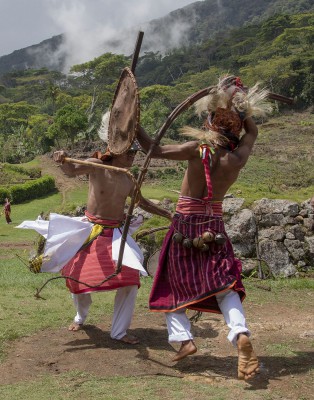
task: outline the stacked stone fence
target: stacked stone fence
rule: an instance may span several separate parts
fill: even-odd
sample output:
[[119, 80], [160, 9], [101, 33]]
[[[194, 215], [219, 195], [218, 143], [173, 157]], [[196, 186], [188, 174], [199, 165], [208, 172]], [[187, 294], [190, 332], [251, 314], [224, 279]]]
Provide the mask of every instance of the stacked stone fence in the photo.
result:
[[[264, 198], [256, 202], [249, 208], [243, 208], [245, 199], [229, 196], [225, 198], [223, 203], [224, 219], [226, 231], [233, 245], [235, 254], [242, 262], [244, 276], [262, 269], [263, 274], [275, 277], [289, 277], [314, 270], [314, 211], [311, 207], [309, 200], [300, 204], [287, 200], [274, 200]], [[149, 240], [138, 243], [143, 251], [145, 258], [145, 266], [151, 255], [160, 248], [161, 243], [153, 234], [148, 236]], [[163, 207], [174, 211], [175, 205], [165, 198], [163, 202], [155, 202]], [[150, 219], [153, 215], [136, 208], [135, 215], [142, 214], [145, 219]]]
[[272, 200], [264, 198], [253, 203], [252, 208], [243, 208], [244, 199], [240, 198], [229, 197], [224, 200], [224, 218], [227, 232], [232, 242], [236, 256], [240, 258], [243, 264], [244, 273], [254, 269], [261, 263], [265, 266], [273, 277], [285, 277], [294, 276], [301, 272], [308, 272], [314, 268], [314, 212], [308, 201], [299, 204], [288, 200]]

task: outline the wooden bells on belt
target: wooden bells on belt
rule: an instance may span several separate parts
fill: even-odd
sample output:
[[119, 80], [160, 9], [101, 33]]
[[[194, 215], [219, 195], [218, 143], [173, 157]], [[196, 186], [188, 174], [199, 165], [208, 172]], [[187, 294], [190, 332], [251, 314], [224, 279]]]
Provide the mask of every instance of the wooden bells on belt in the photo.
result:
[[183, 246], [187, 248], [191, 248], [193, 247], [197, 248], [201, 251], [208, 251], [209, 249], [209, 243], [213, 242], [219, 245], [223, 245], [226, 241], [227, 239], [225, 235], [221, 233], [215, 233], [212, 231], [208, 230], [208, 231], [203, 232], [201, 236], [196, 237], [193, 239], [188, 238], [183, 236], [180, 232], [176, 232], [173, 236], [173, 240], [177, 243], [182, 243]]

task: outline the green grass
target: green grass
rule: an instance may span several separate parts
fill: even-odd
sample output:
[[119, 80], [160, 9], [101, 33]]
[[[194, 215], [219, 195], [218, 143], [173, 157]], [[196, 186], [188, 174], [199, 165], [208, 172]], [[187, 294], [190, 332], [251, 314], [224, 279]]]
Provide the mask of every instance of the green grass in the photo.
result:
[[248, 278], [244, 280], [247, 295], [252, 303], [262, 305], [275, 303], [297, 305], [300, 311], [308, 306], [304, 302], [304, 298], [299, 296], [299, 293], [314, 293], [314, 279], [309, 279], [301, 277], [303, 278], [295, 278], [287, 279], [289, 278], [268, 279], [263, 281], [253, 278]]
[[[64, 279], [58, 279], [50, 282], [42, 291], [41, 296], [45, 299], [35, 299], [36, 289], [41, 288], [48, 279], [57, 275], [48, 273], [36, 274], [31, 273], [28, 268], [16, 255], [17, 254], [27, 262], [28, 257], [28, 253], [12, 248], [10, 252], [1, 250], [0, 255], [1, 259], [0, 278], [0, 358], [4, 358], [4, 345], [6, 341], [14, 339], [31, 334], [41, 329], [62, 327], [75, 316], [71, 298], [67, 289], [66, 290]], [[113, 304], [114, 292], [110, 292], [105, 296], [94, 295], [90, 323], [96, 323], [103, 314], [107, 312], [111, 314], [113, 310]]]
[[132, 400], [157, 400], [161, 399], [168, 400], [179, 400], [192, 398], [196, 400], [210, 399], [213, 400], [227, 400], [231, 394], [229, 388], [219, 388], [212, 385], [190, 382], [186, 382], [181, 379], [169, 377], [143, 377], [129, 378], [119, 377], [98, 378], [76, 371], [67, 374], [63, 374], [55, 377], [47, 376], [31, 383], [0, 386], [0, 397], [7, 400], [14, 400], [18, 398], [23, 398], [35, 400], [49, 399], [60, 400], [77, 398], [90, 399], [115, 400], [125, 399]]
[[[206, 383], [205, 377], [194, 382], [189, 380], [166, 376], [149, 376], [149, 370], [147, 376], [131, 377], [99, 377], [78, 371], [72, 371], [68, 373], [52, 376], [47, 374], [39, 376], [32, 382], [28, 381], [9, 385], [0, 385], [0, 398], [8, 400], [14, 400], [21, 397], [34, 400], [49, 399], [66, 399], [79, 398], [116, 400], [121, 399], [135, 400], [144, 399], [167, 399], [187, 400], [191, 398], [199, 400], [206, 398], [213, 400], [224, 400], [232, 398], [235, 389], [233, 385], [218, 386], [214, 382]], [[12, 248], [11, 253], [7, 250], [0, 252], [1, 261], [0, 278], [0, 360], [5, 360], [5, 345], [9, 342], [33, 334], [42, 329], [65, 327], [74, 316], [74, 310], [70, 296], [63, 280], [52, 281], [43, 291], [42, 295], [46, 300], [35, 299], [34, 295], [36, 291], [52, 274], [32, 274], [27, 269], [17, 258], [12, 257]], [[314, 285], [313, 280], [297, 279], [267, 281], [266, 284], [271, 286], [271, 291], [264, 291], [255, 285], [260, 281], [249, 279], [244, 282], [248, 293], [248, 302], [263, 304], [281, 301], [287, 305], [295, 305], [303, 301], [307, 293], [313, 291]], [[93, 302], [89, 316], [88, 323], [97, 325], [105, 316], [112, 315], [114, 292], [108, 292], [105, 297], [102, 293], [93, 295]], [[137, 300], [136, 313], [147, 311], [148, 298], [152, 283], [152, 278], [142, 278], [142, 286], [139, 292]], [[293, 344], [286, 343], [270, 343], [265, 350], [272, 355], [287, 357], [293, 357]], [[251, 391], [245, 392], [239, 388], [243, 400], [263, 399]], [[284, 297], [286, 293], [290, 293], [288, 297]]]
[[176, 182], [176, 185], [172, 185], [168, 182], [166, 186], [164, 185], [159, 184], [153, 185], [149, 185], [144, 182], [144, 183], [141, 189], [142, 195], [146, 198], [151, 199], [162, 200], [165, 198], [169, 199], [174, 202], [177, 202], [178, 198], [178, 193], [172, 191], [175, 190], [179, 190], [181, 182]]
[[37, 234], [33, 231], [21, 229], [15, 229], [15, 227], [25, 220], [35, 220], [42, 211], [46, 214], [60, 210], [61, 204], [61, 195], [57, 193], [52, 195], [41, 198], [28, 202], [20, 204], [12, 204], [12, 210], [11, 214], [12, 224], [8, 225], [6, 224], [4, 216], [1, 217], [0, 222], [0, 234], [1, 242], [11, 242], [20, 243], [32, 241], [36, 238]]
[[293, 342], [291, 346], [287, 343], [273, 343], [266, 346], [266, 353], [272, 356], [286, 357], [290, 357], [295, 356], [296, 353], [293, 350]]
[[[2, 220], [0, 227], [1, 241], [11, 242], [9, 247], [0, 247], [0, 362], [6, 360], [6, 344], [45, 329], [58, 329], [68, 325], [74, 315], [74, 309], [71, 298], [63, 279], [51, 281], [44, 289], [41, 294], [45, 300], [35, 298], [36, 289], [40, 288], [52, 274], [32, 274], [16, 255], [20, 255], [27, 262], [30, 250], [23, 250], [20, 244], [34, 242], [37, 237], [36, 233], [30, 230], [15, 229], [13, 225], [8, 225]], [[213, 400], [225, 400], [234, 397], [234, 391], [240, 392], [244, 400], [264, 399], [253, 392], [243, 390], [232, 385], [217, 385], [213, 382], [206, 383], [204, 377], [196, 382], [174, 377], [158, 376], [148, 376], [131, 377], [110, 377], [102, 378], [79, 371], [71, 371], [70, 373], [55, 375], [40, 375], [32, 382], [28, 381], [9, 385], [0, 385], [0, 398], [11, 400], [22, 397], [33, 400], [50, 399], [66, 399], [79, 398], [116, 400], [120, 399], [137, 400], [143, 399], [187, 400], [191, 398], [199, 400], [206, 398]], [[260, 289], [258, 280], [252, 278], [245, 281], [249, 302], [261, 305], [277, 302], [305, 307], [304, 299], [314, 288], [314, 281], [309, 279], [292, 279], [270, 280], [262, 283], [271, 287], [270, 292]], [[57, 211], [62, 201], [61, 196], [57, 194], [27, 203], [14, 206], [12, 216], [15, 224], [27, 219], [35, 219], [40, 212]], [[113, 309], [114, 291], [105, 294], [94, 294], [88, 323], [96, 325], [105, 318], [112, 315]], [[153, 279], [148, 277], [141, 280], [141, 288], [138, 295], [135, 313], [147, 312], [148, 299]], [[294, 346], [287, 343], [272, 344], [266, 351], [289, 357]], [[70, 193], [72, 200], [83, 204], [87, 196], [83, 189]], [[153, 217], [146, 223], [146, 227], [168, 224], [166, 220]]]
[[[51, 281], [40, 294], [47, 300], [35, 299], [36, 289], [40, 288], [47, 280], [56, 275], [48, 274], [32, 274], [16, 255], [17, 254], [27, 261], [28, 254], [24, 251], [12, 249], [1, 249], [0, 254], [1, 259], [0, 276], [0, 345], [2, 358], [4, 355], [3, 350], [5, 342], [37, 331], [48, 327], [55, 328], [63, 326], [73, 318], [73, 308], [71, 299], [63, 279]], [[314, 279], [295, 278], [291, 279], [271, 280], [263, 282], [272, 289], [268, 291], [261, 290], [259, 281], [254, 279], [247, 279], [245, 283], [250, 301], [259, 304], [271, 303], [276, 301], [285, 303], [302, 305], [302, 297], [298, 296], [298, 293], [314, 292]], [[97, 323], [104, 313], [112, 313], [114, 292], [110, 292], [104, 296], [95, 294], [89, 319], [89, 323]], [[147, 309], [147, 302], [152, 283], [152, 279], [148, 277], [141, 280], [142, 286], [137, 299], [137, 307], [142, 310]], [[285, 297], [285, 293], [289, 293], [289, 297]]]
[[269, 190], [269, 185], [261, 183], [255, 183], [250, 184], [239, 181], [233, 185], [229, 190], [229, 193], [231, 193], [237, 197], [241, 197], [245, 199], [244, 206], [248, 207], [255, 201], [257, 201], [263, 198], [274, 199], [280, 199], [292, 201], [299, 203], [309, 199], [313, 196], [314, 190], [314, 186], [306, 187], [308, 188], [280, 189], [280, 188]]
[[34, 159], [26, 163], [18, 164], [14, 164], [12, 165], [21, 166], [27, 168], [41, 167], [40, 166], [40, 160], [37, 158]]

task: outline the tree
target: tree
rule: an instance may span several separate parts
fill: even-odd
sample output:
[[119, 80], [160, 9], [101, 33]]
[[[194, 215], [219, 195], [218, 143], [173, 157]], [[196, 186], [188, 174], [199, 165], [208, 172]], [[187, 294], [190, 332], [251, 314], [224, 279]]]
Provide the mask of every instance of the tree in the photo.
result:
[[75, 65], [72, 67], [70, 72], [76, 77], [75, 79], [80, 82], [84, 85], [97, 85], [102, 84], [106, 85], [111, 84], [116, 81], [119, 77], [122, 69], [127, 66], [129, 62], [128, 58], [122, 55], [118, 55], [110, 53], [106, 53], [99, 57], [98, 57], [93, 60], [83, 64]]
[[80, 132], [85, 130], [88, 124], [88, 120], [86, 114], [76, 106], [70, 104], [65, 106], [57, 111], [55, 117], [54, 122], [48, 129], [48, 137], [55, 139], [59, 144], [59, 139], [66, 138], [66, 146], [70, 142], [72, 149], [74, 145], [75, 139]]
[[37, 111], [38, 107], [31, 105], [24, 101], [23, 102], [13, 103], [8, 103], [0, 104], [0, 130], [1, 134], [10, 134], [14, 132], [14, 129], [18, 128], [22, 125], [27, 126], [29, 117]]
[[53, 144], [53, 140], [49, 137], [47, 133], [50, 126], [53, 122], [52, 117], [47, 114], [35, 114], [30, 117], [29, 120], [28, 128], [26, 129], [26, 133], [28, 144], [29, 149], [32, 155], [44, 154], [44, 153], [48, 152]]
[[59, 95], [61, 91], [59, 87], [60, 86], [58, 86], [51, 82], [50, 81], [46, 90], [45, 97], [48, 101], [48, 98], [51, 102], [52, 108], [51, 112], [53, 116], [56, 110], [56, 103], [58, 96]]

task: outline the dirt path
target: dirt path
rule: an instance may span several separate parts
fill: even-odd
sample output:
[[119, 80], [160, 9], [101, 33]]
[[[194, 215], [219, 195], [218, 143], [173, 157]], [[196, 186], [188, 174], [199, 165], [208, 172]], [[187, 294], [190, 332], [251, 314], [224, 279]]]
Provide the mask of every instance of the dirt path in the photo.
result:
[[273, 393], [271, 399], [311, 399], [305, 396], [312, 391], [313, 345], [314, 330], [310, 298], [303, 300], [309, 304], [306, 310], [284, 305], [284, 303], [270, 304], [262, 307], [258, 304], [246, 304], [248, 320], [254, 335], [253, 342], [261, 363], [261, 372], [251, 384], [237, 381], [236, 376], [237, 361], [236, 352], [226, 340], [227, 329], [220, 315], [204, 314], [194, 327], [198, 352], [194, 355], [174, 365], [170, 360], [175, 351], [167, 342], [165, 321], [163, 315], [146, 312], [136, 313], [130, 331], [141, 339], [141, 344], [135, 346], [127, 345], [114, 341], [109, 337], [110, 323], [110, 316], [104, 316], [105, 322], [101, 321], [98, 326], [86, 325], [83, 331], [69, 332], [66, 327], [56, 330], [44, 330], [15, 342], [10, 345], [7, 360], [0, 365], [1, 383], [8, 384], [33, 380], [46, 374], [59, 374], [74, 370], [82, 371], [97, 376], [139, 376], [164, 375], [221, 386], [231, 386], [235, 395], [245, 387], [256, 391], [256, 399], [264, 399], [267, 393]]
[[47, 155], [43, 155], [38, 157], [40, 161], [40, 166], [43, 175], [50, 175], [54, 177], [57, 188], [62, 195], [63, 203], [66, 201], [66, 193], [71, 190], [81, 187], [83, 183], [84, 178], [80, 177], [75, 177], [71, 178], [65, 175], [62, 171], [59, 165], [54, 162], [51, 157]]

